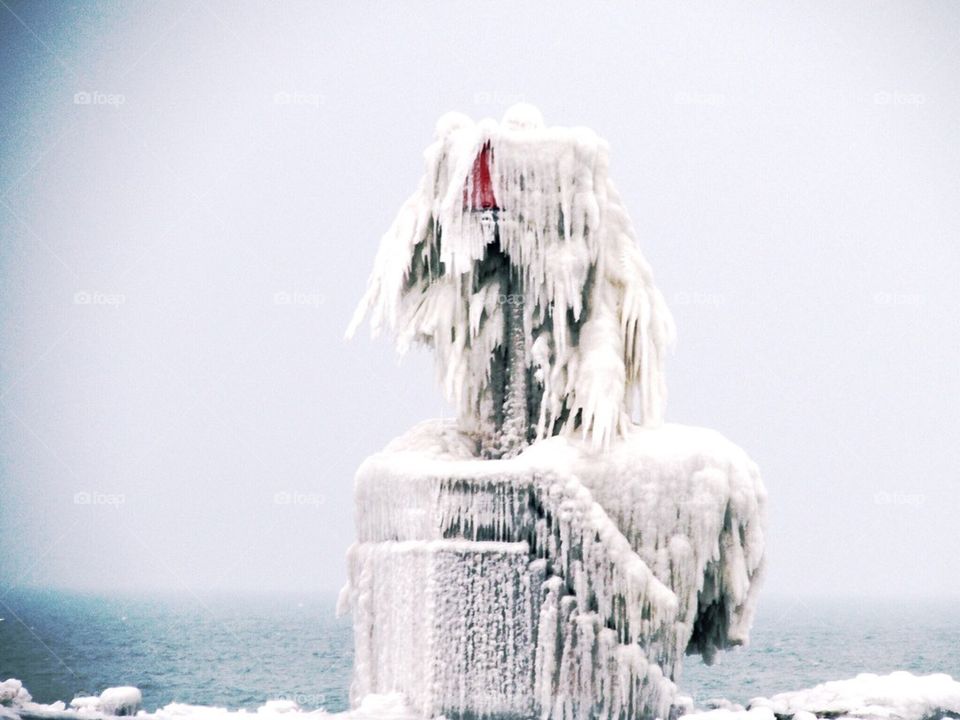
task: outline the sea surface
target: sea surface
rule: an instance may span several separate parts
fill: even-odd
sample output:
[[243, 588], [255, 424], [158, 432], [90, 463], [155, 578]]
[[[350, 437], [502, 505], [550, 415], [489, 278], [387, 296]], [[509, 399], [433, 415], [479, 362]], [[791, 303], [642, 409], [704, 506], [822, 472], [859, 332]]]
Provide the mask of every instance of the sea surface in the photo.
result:
[[[273, 698], [295, 699], [303, 707], [341, 711], [347, 708], [352, 658], [351, 620], [335, 618], [332, 596], [210, 599], [83, 595], [59, 592], [20, 590], [0, 598], [0, 679], [19, 677], [38, 702], [68, 701], [76, 695], [100, 692], [108, 686], [131, 685], [141, 688], [148, 711], [172, 702], [252, 709]], [[749, 648], [721, 653], [718, 664], [708, 668], [695, 658], [688, 658], [681, 682], [682, 691], [699, 702], [720, 697], [743, 703], [756, 696], [806, 687], [826, 680], [847, 678], [861, 672], [886, 673], [900, 669], [920, 674], [944, 672], [960, 679], [960, 603], [943, 601], [842, 601], [771, 599], [761, 601]]]

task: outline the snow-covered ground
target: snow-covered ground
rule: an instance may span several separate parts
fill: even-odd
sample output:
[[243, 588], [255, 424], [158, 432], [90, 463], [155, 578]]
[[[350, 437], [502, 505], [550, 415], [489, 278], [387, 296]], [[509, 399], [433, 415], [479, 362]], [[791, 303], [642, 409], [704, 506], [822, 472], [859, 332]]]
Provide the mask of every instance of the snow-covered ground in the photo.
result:
[[827, 682], [808, 689], [777, 694], [769, 698], [759, 697], [750, 701], [748, 708], [730, 706], [686, 714], [686, 720], [774, 720], [778, 718], [794, 718], [798, 720], [812, 720], [816, 718], [844, 718], [896, 720], [934, 720], [960, 717], [960, 682], [945, 674], [919, 676], [906, 672], [895, 672], [888, 675], [862, 674], [851, 679]]
[[146, 720], [228, 720], [247, 717], [259, 720], [271, 720], [294, 717], [333, 718], [340, 720], [412, 720], [416, 717], [401, 694], [370, 695], [355, 709], [341, 713], [328, 713], [324, 710], [304, 711], [292, 700], [270, 700], [253, 712], [217, 707], [172, 703], [152, 711], [140, 710], [140, 690], [131, 687], [109, 688], [98, 696], [74, 698], [68, 705], [61, 701], [49, 704], [35, 703], [20, 681], [13, 678], [0, 683], [0, 718], [7, 720], [90, 720], [135, 715]]
[[[864, 674], [848, 680], [827, 682], [813, 688], [753, 699], [747, 708], [732, 705], [701, 710], [690, 708], [683, 720], [776, 720], [786, 718], [801, 720], [852, 718], [858, 720], [935, 720], [960, 717], [960, 683], [943, 674], [918, 676], [905, 672], [896, 672], [886, 676]], [[322, 710], [305, 712], [289, 701], [270, 701], [255, 712], [232, 711], [222, 708], [172, 704], [151, 712], [139, 711], [138, 716], [144, 720], [229, 720], [246, 717], [268, 720], [275, 718], [309, 717], [342, 720], [412, 720], [418, 717], [405, 702], [402, 695], [369, 695], [358, 709], [343, 713], [329, 714]], [[72, 703], [70, 708], [62, 702], [47, 705], [34, 703], [19, 681], [11, 679], [0, 683], [0, 717], [9, 720], [29, 720], [33, 718], [48, 720], [95, 720], [110, 716], [110, 707], [97, 707], [95, 702]], [[112, 694], [123, 695], [126, 699], [139, 701], [139, 693], [134, 687], [106, 690], [99, 698]], [[134, 705], [120, 705], [119, 710], [128, 712]]]

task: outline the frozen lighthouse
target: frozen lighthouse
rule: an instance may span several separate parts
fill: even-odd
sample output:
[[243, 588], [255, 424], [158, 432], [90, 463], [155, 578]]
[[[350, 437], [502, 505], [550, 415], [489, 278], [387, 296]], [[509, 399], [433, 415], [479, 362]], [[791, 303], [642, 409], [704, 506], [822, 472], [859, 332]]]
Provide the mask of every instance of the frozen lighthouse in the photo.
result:
[[609, 177], [607, 144], [586, 128], [545, 127], [537, 109], [524, 104], [510, 109], [500, 123], [451, 114], [442, 117], [426, 154], [425, 176], [382, 240], [367, 290], [351, 325], [351, 333], [368, 316], [374, 332], [386, 328], [395, 334], [399, 350], [421, 342], [435, 349], [440, 386], [459, 412], [456, 421], [425, 421], [362, 463], [355, 484], [357, 542], [349, 549], [349, 578], [340, 607], [352, 613], [355, 633], [354, 704], [373, 693], [402, 693], [413, 711], [425, 718], [666, 718], [672, 713], [683, 655], [697, 653], [710, 661], [717, 650], [747, 641], [763, 564], [764, 489], [755, 465], [742, 450], [712, 430], [664, 423], [664, 356], [673, 334], [672, 319], [637, 243], [627, 213]]

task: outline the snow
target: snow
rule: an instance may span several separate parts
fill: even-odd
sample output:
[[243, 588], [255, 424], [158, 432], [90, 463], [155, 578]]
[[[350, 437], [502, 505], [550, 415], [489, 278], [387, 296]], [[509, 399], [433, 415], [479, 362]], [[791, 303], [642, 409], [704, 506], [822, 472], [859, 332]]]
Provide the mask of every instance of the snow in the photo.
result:
[[69, 710], [62, 700], [51, 704], [35, 703], [20, 681], [15, 679], [8, 679], [0, 684], [0, 718], [92, 718], [127, 716], [136, 715], [140, 709], [142, 698], [141, 692], [137, 687], [124, 686], [105, 689], [99, 696], [78, 696], [71, 701]]
[[[748, 710], [724, 701], [716, 701], [724, 707], [690, 712], [682, 715], [682, 720], [802, 720], [855, 718], [865, 720], [934, 720], [960, 716], [960, 683], [945, 674], [919, 676], [900, 671], [884, 676], [862, 674], [847, 680], [827, 682], [812, 688], [752, 700]], [[288, 701], [270, 701], [253, 713], [242, 710], [230, 711], [224, 708], [173, 703], [153, 712], [140, 711], [137, 716], [145, 720], [237, 720], [289, 720], [293, 717], [339, 720], [414, 720], [418, 716], [401, 693], [367, 695], [358, 707], [347, 712], [331, 714], [321, 710], [307, 712]], [[28, 693], [19, 680], [9, 679], [0, 683], [0, 718], [11, 720], [47, 719], [72, 720], [98, 720], [108, 715], [93, 709], [65, 709], [64, 703], [42, 704], [32, 702]], [[681, 698], [680, 706], [690, 704], [689, 698]]]
[[134, 715], [139, 709], [142, 702], [142, 694], [138, 688], [127, 686], [107, 688], [99, 695], [99, 709], [106, 715]]
[[[667, 390], [663, 378], [664, 353], [673, 336], [673, 322], [635, 238], [629, 218], [608, 174], [608, 145], [588, 128], [545, 128], [539, 110], [526, 104], [509, 109], [501, 123], [488, 119], [476, 123], [460, 113], [445, 114], [437, 123], [434, 142], [425, 151], [426, 170], [418, 190], [409, 198], [382, 239], [365, 294], [352, 320], [348, 336], [368, 317], [374, 334], [386, 328], [394, 333], [401, 353], [414, 343], [425, 343], [436, 351], [439, 380], [448, 398], [457, 406], [461, 428], [483, 439], [491, 414], [502, 408], [496, 377], [492, 377], [492, 357], [506, 349], [507, 311], [515, 301], [521, 307], [524, 332], [522, 362], [534, 384], [528, 394], [530, 426], [536, 439], [576, 431], [597, 447], [605, 447], [629, 428], [632, 411], [647, 426], [661, 423]], [[476, 197], [474, 164], [486, 147], [497, 208], [479, 211], [464, 200]]]
[[100, 698], [97, 696], [79, 696], [73, 698], [70, 702], [70, 707], [79, 710], [84, 710], [99, 711], [100, 707]]
[[758, 698], [751, 701], [751, 707], [767, 708], [779, 716], [795, 716], [802, 711], [821, 717], [882, 718], [896, 718], [900, 720], [922, 720], [949, 716], [960, 717], [960, 683], [945, 674], [918, 676], [905, 672], [895, 672], [889, 675], [861, 674], [852, 679], [827, 682], [805, 690], [778, 694], [768, 699]]
[[233, 711], [220, 707], [172, 703], [151, 712], [137, 709], [141, 701], [141, 691], [133, 687], [108, 688], [99, 696], [76, 697], [68, 709], [61, 701], [49, 704], [35, 703], [20, 681], [13, 678], [0, 683], [0, 719], [9, 720], [96, 720], [134, 714], [143, 720], [238, 720], [245, 718], [252, 720], [289, 720], [296, 717], [320, 720], [328, 718], [339, 720], [415, 720], [416, 716], [412, 711], [404, 696], [398, 693], [368, 695], [358, 707], [347, 712], [330, 714], [323, 710], [303, 711], [295, 702], [288, 700], [270, 700], [253, 712], [242, 710]]
[[478, 460], [475, 445], [454, 421], [427, 421], [363, 462], [355, 481], [357, 543], [349, 552], [349, 583], [341, 597], [342, 608], [355, 614], [355, 702], [371, 692], [403, 691], [423, 718], [440, 713], [516, 714], [564, 719], [589, 714], [601, 717], [668, 716], [684, 652], [699, 652], [709, 661], [717, 649], [746, 642], [762, 569], [765, 492], [756, 468], [743, 451], [713, 431], [668, 424], [657, 427], [630, 426], [608, 449], [597, 454], [589, 441], [564, 435], [539, 441], [514, 459]]
[[[776, 720], [773, 711], [766, 707], [757, 707], [749, 710], [733, 708], [720, 708], [699, 712], [690, 713], [682, 716], [683, 720]], [[807, 720], [803, 718], [797, 718], [797, 720]]]
[[749, 705], [749, 709], [733, 706], [684, 714], [683, 720], [781, 720], [787, 718], [802, 720], [855, 718], [877, 720], [930, 720], [960, 716], [960, 683], [944, 673], [921, 676], [902, 671], [883, 676], [872, 674], [861, 674], [851, 679], [827, 682], [808, 689], [777, 694], [769, 698], [754, 698]]
[[16, 704], [23, 704], [32, 700], [30, 695], [19, 680], [15, 679], [9, 679], [0, 683], [0, 706], [4, 706]]

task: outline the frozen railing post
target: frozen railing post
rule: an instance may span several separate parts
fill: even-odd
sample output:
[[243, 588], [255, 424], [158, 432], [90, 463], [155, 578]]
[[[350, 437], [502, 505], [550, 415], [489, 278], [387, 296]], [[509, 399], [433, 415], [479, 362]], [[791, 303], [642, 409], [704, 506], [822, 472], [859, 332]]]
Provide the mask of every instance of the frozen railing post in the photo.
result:
[[763, 486], [755, 467], [743, 451], [711, 431], [663, 423], [663, 358], [673, 334], [672, 319], [634, 237], [629, 218], [608, 175], [607, 144], [585, 128], [545, 128], [537, 109], [522, 104], [508, 110], [501, 123], [450, 113], [439, 120], [422, 181], [382, 239], [367, 289], [348, 332], [369, 316], [374, 333], [385, 327], [395, 333], [400, 352], [417, 342], [434, 348], [442, 389], [457, 408], [456, 422], [426, 421], [363, 462], [355, 484], [357, 541], [349, 551], [349, 577], [340, 605], [354, 614], [354, 704], [372, 693], [401, 692], [420, 716], [620, 720], [669, 716], [684, 652], [711, 658], [717, 649], [744, 643], [751, 622], [763, 557]]

